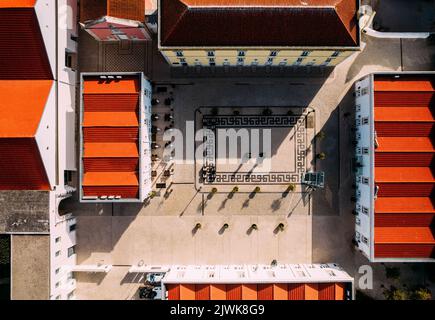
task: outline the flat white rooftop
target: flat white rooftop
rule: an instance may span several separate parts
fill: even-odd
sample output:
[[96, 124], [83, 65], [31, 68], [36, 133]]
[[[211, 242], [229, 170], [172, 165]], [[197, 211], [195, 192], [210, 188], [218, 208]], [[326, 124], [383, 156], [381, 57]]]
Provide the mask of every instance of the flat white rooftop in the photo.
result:
[[182, 266], [178, 265], [171, 267], [169, 272], [165, 276], [162, 281], [166, 284], [197, 283], [223, 283], [227, 284], [234, 283], [315, 283], [338, 282], [352, 282], [353, 278], [348, 275], [345, 271], [335, 264], [282, 264], [277, 266], [265, 265], [206, 265], [198, 266], [192, 265]]

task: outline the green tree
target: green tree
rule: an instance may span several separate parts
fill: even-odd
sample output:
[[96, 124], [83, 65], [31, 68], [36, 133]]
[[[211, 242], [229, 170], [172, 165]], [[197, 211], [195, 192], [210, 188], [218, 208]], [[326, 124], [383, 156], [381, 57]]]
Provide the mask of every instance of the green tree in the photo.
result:
[[409, 294], [407, 290], [401, 289], [391, 286], [391, 288], [384, 291], [384, 295], [387, 300], [408, 300], [409, 298]]
[[430, 290], [426, 288], [418, 288], [412, 292], [411, 298], [414, 300], [430, 300], [432, 299], [432, 295]]

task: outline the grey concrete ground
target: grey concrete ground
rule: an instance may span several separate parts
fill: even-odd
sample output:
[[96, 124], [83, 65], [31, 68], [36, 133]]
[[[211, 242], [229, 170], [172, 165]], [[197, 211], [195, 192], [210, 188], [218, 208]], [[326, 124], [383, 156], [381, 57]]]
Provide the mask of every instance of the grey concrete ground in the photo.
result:
[[[354, 232], [351, 161], [353, 154], [351, 126], [354, 103], [351, 89], [355, 80], [373, 71], [419, 70], [433, 64], [434, 48], [421, 41], [401, 43], [400, 39], [384, 40], [363, 37], [364, 49], [346, 60], [329, 73], [314, 77], [291, 73], [286, 77], [209, 79], [177, 76], [171, 79], [171, 70], [155, 50], [152, 56], [152, 68], [149, 72], [157, 83], [173, 84], [175, 124], [180, 127], [188, 120], [193, 120], [193, 110], [201, 106], [227, 106], [304, 105], [315, 109], [316, 131], [325, 131], [325, 138], [313, 144], [313, 150], [326, 153], [326, 160], [312, 160], [312, 165], [326, 173], [326, 186], [309, 194], [294, 193], [285, 196], [280, 192], [261, 193], [252, 198], [242, 192], [229, 199], [226, 191], [209, 197], [195, 188], [195, 169], [192, 164], [176, 165], [171, 180], [170, 192], [166, 195], [164, 190], [146, 205], [74, 205], [78, 223], [77, 231], [78, 247], [78, 263], [110, 263], [116, 265], [108, 275], [78, 275], [77, 297], [83, 299], [131, 299], [137, 297], [138, 279], [131, 279], [127, 274], [128, 266], [142, 261], [149, 264], [256, 263], [270, 263], [274, 258], [280, 263], [301, 263], [334, 262], [341, 264], [355, 279], [358, 284], [360, 266], [369, 262], [354, 249], [351, 243]], [[388, 286], [392, 281], [385, 278], [385, 267], [379, 264], [372, 264], [374, 271], [374, 290], [367, 290], [368, 295], [382, 299], [382, 285]], [[402, 264], [402, 277], [409, 283], [422, 284], [424, 272], [414, 265]], [[96, 68], [101, 60], [87, 61], [89, 68]], [[284, 231], [276, 233], [276, 226], [282, 222], [286, 227]], [[258, 224], [258, 230], [248, 230], [253, 223]], [[194, 231], [195, 223], [201, 223], [201, 229]], [[224, 223], [230, 224], [228, 230], [221, 230]]]

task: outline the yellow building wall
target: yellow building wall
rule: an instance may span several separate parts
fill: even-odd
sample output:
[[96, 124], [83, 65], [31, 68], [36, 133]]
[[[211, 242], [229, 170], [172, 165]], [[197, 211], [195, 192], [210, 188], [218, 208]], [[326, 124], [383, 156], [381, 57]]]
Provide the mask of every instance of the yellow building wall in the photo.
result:
[[222, 50], [218, 49], [214, 50], [168, 50], [166, 49], [161, 52], [167, 59], [170, 64], [175, 67], [180, 66], [209, 66], [213, 65], [218, 66], [250, 66], [254, 65], [261, 66], [293, 66], [297, 65], [302, 66], [307, 66], [311, 65], [316, 66], [334, 66], [341, 62], [356, 51], [336, 50], [277, 50], [260, 50], [256, 49], [244, 50]]

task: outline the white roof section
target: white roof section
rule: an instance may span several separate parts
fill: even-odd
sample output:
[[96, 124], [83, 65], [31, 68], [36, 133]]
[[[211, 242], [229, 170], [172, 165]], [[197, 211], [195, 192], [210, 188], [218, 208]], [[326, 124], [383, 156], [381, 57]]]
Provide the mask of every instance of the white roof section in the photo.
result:
[[183, 266], [179, 265], [173, 266], [161, 281], [166, 284], [183, 284], [202, 283], [206, 284], [259, 283], [317, 283], [340, 282], [353, 282], [353, 278], [348, 275], [345, 271], [335, 264], [281, 264], [276, 266], [266, 265], [204, 265], [200, 266], [190, 265]]
[[71, 271], [74, 272], [79, 272], [98, 273], [107, 273], [112, 269], [112, 265], [76, 265], [71, 267]]

